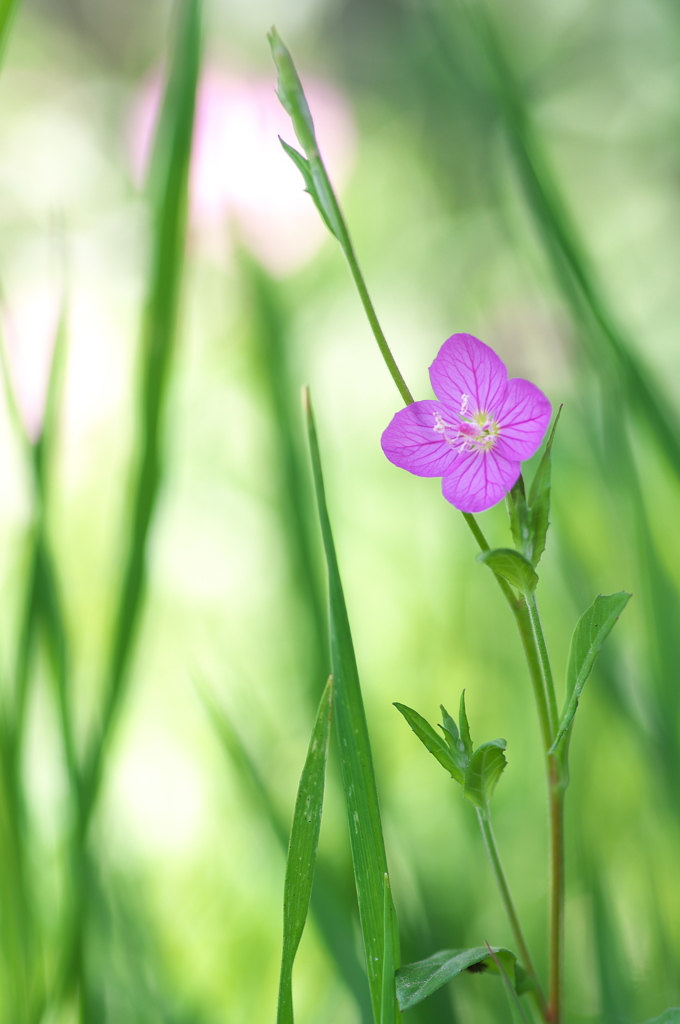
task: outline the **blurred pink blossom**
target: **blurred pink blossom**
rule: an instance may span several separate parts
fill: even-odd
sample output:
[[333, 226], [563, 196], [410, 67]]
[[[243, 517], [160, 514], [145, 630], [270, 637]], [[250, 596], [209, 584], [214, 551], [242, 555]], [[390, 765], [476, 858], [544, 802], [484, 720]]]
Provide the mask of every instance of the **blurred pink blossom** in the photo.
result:
[[[229, 234], [241, 239], [273, 274], [284, 275], [298, 269], [313, 256], [328, 235], [309, 196], [304, 194], [301, 176], [283, 152], [277, 136], [296, 145], [290, 121], [275, 95], [274, 79], [231, 75], [213, 67], [204, 71], [198, 90], [190, 186], [191, 224], [201, 243], [211, 253], [223, 253]], [[355, 153], [355, 128], [348, 104], [333, 87], [313, 79], [305, 84], [323, 154], [336, 185], [341, 185], [348, 175]], [[140, 184], [144, 177], [160, 103], [162, 81], [158, 73], [146, 84], [136, 102], [131, 125], [131, 145], [134, 174]]]

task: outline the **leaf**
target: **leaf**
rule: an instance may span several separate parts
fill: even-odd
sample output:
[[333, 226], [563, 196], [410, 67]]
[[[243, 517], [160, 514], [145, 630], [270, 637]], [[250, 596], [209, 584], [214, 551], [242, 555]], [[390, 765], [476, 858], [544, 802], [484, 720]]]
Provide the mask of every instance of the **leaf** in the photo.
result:
[[510, 548], [500, 548], [482, 552], [476, 559], [490, 568], [527, 596], [531, 595], [535, 590], [538, 583], [538, 577], [530, 561], [518, 551]]
[[335, 237], [339, 238], [337, 226], [333, 226], [331, 219], [332, 214], [321, 201], [320, 194], [317, 188], [311, 162], [296, 150], [279, 137], [280, 142], [284, 150], [302, 174], [305, 184], [305, 191], [311, 196], [324, 223], [328, 229]]
[[570, 730], [584, 685], [592, 669], [601, 647], [629, 600], [631, 595], [625, 592], [620, 592], [615, 594], [606, 596], [600, 595], [579, 619], [573, 634], [567, 673], [567, 696], [560, 726], [551, 750], [554, 752]]
[[484, 943], [501, 978], [509, 1005], [514, 1024], [529, 1024], [529, 1023], [519, 1000], [516, 985], [511, 979], [497, 955], [492, 950], [488, 943]]
[[659, 1016], [645, 1022], [645, 1024], [680, 1024], [680, 1008], [674, 1007], [668, 1009]]
[[303, 149], [307, 159], [287, 144], [281, 140], [284, 149], [302, 173], [306, 188], [315, 203], [328, 229], [345, 246], [346, 232], [337, 202], [320, 154], [312, 117], [301, 82], [290, 53], [273, 26], [268, 34], [272, 55], [278, 74], [278, 98], [291, 118], [295, 133]]
[[498, 781], [507, 763], [504, 753], [507, 742], [503, 739], [497, 739], [483, 744], [474, 751], [465, 774], [463, 789], [463, 796], [482, 812], [486, 812]]
[[405, 705], [395, 701], [394, 705], [406, 720], [414, 732], [428, 750], [462, 787], [464, 781], [464, 766], [452, 748], [419, 713]]
[[396, 947], [394, 932], [395, 916], [388, 873], [384, 874], [383, 929], [383, 947], [385, 951], [382, 972], [382, 992], [380, 1024], [396, 1024], [398, 1008], [396, 998], [394, 951]]
[[[326, 859], [320, 856], [317, 860], [311, 903], [311, 911], [320, 934], [343, 980], [353, 995], [361, 1014], [361, 1021], [366, 1024], [373, 1019], [365, 973], [357, 951], [354, 921], [344, 904], [343, 886]], [[260, 769], [257, 760], [251, 753], [229, 716], [204, 687], [199, 687], [199, 693], [224, 751], [250, 805], [260, 820], [267, 821], [285, 857], [289, 843], [289, 826], [280, 811], [273, 794], [271, 782]]]
[[330, 611], [332, 672], [334, 683], [334, 720], [337, 733], [361, 928], [375, 1021], [380, 1021], [383, 993], [383, 965], [390, 956], [398, 963], [396, 944], [398, 933], [396, 926], [392, 930], [395, 947], [387, 953], [384, 948], [384, 881], [387, 865], [372, 755], [351, 633], [327, 508], [317, 436], [309, 395], [306, 391], [305, 398], [309, 442], [319, 518], [328, 570]]
[[[411, 1008], [439, 989], [443, 985], [466, 970], [470, 970], [498, 975], [498, 969], [492, 958], [488, 948], [481, 946], [472, 948], [443, 950], [434, 954], [427, 959], [404, 966], [397, 971], [396, 978], [397, 996], [400, 1010], [404, 1011]], [[515, 955], [507, 949], [493, 947], [493, 952], [514, 983], [515, 977]]]
[[534, 568], [538, 564], [545, 549], [549, 520], [551, 493], [551, 452], [555, 433], [563, 406], [560, 405], [538, 466], [530, 489], [529, 500], [529, 513], [530, 551], [528, 556]]
[[529, 509], [527, 504], [524, 481], [521, 474], [507, 497], [511, 531], [516, 549], [530, 559], [532, 550], [530, 524], [529, 519]]
[[468, 758], [472, 755], [473, 747], [468, 720], [465, 705], [465, 691], [463, 690], [461, 694], [459, 709], [459, 724], [461, 740]]
[[322, 814], [333, 689], [331, 676], [322, 696], [298, 790], [291, 831], [284, 886], [284, 922], [283, 945], [277, 1012], [277, 1024], [293, 1024], [292, 981], [292, 969], [309, 910]]

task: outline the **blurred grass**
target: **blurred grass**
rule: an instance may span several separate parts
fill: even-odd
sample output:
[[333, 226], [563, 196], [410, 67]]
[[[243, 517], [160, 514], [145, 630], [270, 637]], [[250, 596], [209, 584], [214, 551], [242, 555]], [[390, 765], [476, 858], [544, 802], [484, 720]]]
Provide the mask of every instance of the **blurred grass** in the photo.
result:
[[[0, 175], [1, 269], [7, 306], [33, 273], [40, 214], [82, 162], [64, 129], [80, 117], [107, 184], [66, 189], [77, 260], [61, 315], [64, 387], [56, 358], [50, 412], [38, 442], [12, 439], [6, 409], [0, 420], [0, 536], [2, 540], [0, 867], [1, 1013], [7, 1022], [37, 1020], [63, 964], [65, 923], [77, 923], [82, 944], [70, 976], [88, 979], [80, 1017], [106, 1021], [271, 1021], [280, 951], [281, 846], [328, 657], [319, 561], [297, 392], [311, 381], [324, 440], [326, 481], [362, 683], [405, 960], [455, 945], [511, 944], [475, 832], [389, 706], [396, 698], [430, 711], [465, 686], [479, 729], [508, 737], [509, 769], [498, 794], [497, 832], [532, 944], [542, 956], [545, 844], [540, 766], [525, 727], [530, 698], [511, 624], [457, 517], [442, 504], [435, 482], [409, 480], [381, 462], [377, 437], [395, 409], [392, 383], [380, 365], [332, 242], [304, 269], [275, 282], [252, 255], [216, 264], [202, 251], [198, 228], [184, 229], [191, 97], [199, 57], [194, 19], [158, 140], [147, 198], [134, 195], [117, 145], [131, 89], [127, 50], [96, 51], [106, 16], [93, 3], [84, 26], [65, 3], [49, 13], [35, 3], [19, 13], [0, 79], [0, 126], [7, 170]], [[566, 409], [555, 450], [554, 520], [542, 569], [546, 625], [558, 676], [575, 619], [598, 592], [633, 589], [629, 620], [589, 682], [573, 742], [568, 899], [568, 1022], [616, 1020], [636, 1024], [678, 1001], [678, 647], [678, 301], [672, 269], [677, 261], [677, 18], [669, 5], [624, 3], [611, 10], [489, 3], [481, 24], [453, 9], [368, 2], [328, 9], [300, 30], [264, 5], [252, 30], [220, 8], [210, 10], [210, 59], [268, 69], [264, 32], [274, 17], [313, 71], [334, 76], [354, 102], [361, 140], [356, 173], [342, 200], [386, 332], [417, 398], [428, 395], [426, 368], [446, 335], [468, 329], [498, 348], [514, 374], [533, 378]], [[330, 772], [312, 922], [296, 961], [298, 1020], [351, 1024], [363, 1015], [355, 913], [347, 887], [347, 843], [337, 776]], [[85, 440], [73, 440], [82, 296], [96, 293], [119, 342], [112, 365], [125, 382], [118, 405], [108, 406], [87, 381], [104, 410]], [[501, 988], [470, 976], [413, 1012], [413, 1020], [483, 1024], [509, 1018]], [[152, 249], [146, 325], [139, 343], [140, 395], [129, 385], [124, 351], [145, 237]], [[198, 664], [202, 678], [232, 680], [215, 699], [239, 732], [213, 734], [185, 681]], [[37, 108], [67, 142], [51, 148], [50, 184], [14, 160], [40, 135]], [[164, 46], [149, 27], [161, 18], [119, 8], [146, 67]], [[175, 345], [184, 246], [190, 249], [181, 345]], [[501, 509], [486, 514], [483, 529], [499, 546], [509, 541]], [[54, 1019], [73, 1020], [74, 1003], [51, 1000]], [[128, 459], [133, 473], [129, 488], [117, 476]], [[0, 31], [10, 24], [11, 4], [0, 7]], [[527, 839], [518, 836], [517, 814], [529, 820]], [[25, 135], [6, 126], [31, 115]]]

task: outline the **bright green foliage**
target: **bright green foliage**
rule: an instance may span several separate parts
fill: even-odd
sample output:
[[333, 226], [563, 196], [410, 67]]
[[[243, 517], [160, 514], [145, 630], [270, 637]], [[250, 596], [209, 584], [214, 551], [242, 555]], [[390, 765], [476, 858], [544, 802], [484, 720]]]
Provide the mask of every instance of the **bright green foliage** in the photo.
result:
[[284, 887], [284, 929], [277, 1016], [277, 1024], [293, 1024], [292, 975], [294, 961], [304, 928], [310, 904], [322, 814], [325, 783], [325, 775], [332, 708], [332, 677], [328, 682], [322, 696], [298, 790], [291, 832]]
[[530, 596], [535, 590], [538, 583], [538, 577], [529, 559], [519, 552], [510, 548], [499, 548], [488, 551], [484, 551], [477, 556], [477, 560], [486, 565], [526, 596]]
[[498, 739], [484, 743], [474, 751], [462, 691], [458, 725], [442, 705], [442, 728], [444, 740], [440, 737], [429, 723], [417, 712], [400, 703], [395, 703], [395, 707], [399, 710], [423, 744], [439, 762], [463, 788], [463, 797], [484, 814], [488, 814], [489, 804], [498, 781], [507, 763], [504, 754], [506, 746], [505, 740]]
[[533, 480], [529, 494], [529, 517], [530, 551], [525, 553], [534, 567], [538, 564], [546, 546], [546, 539], [549, 522], [551, 491], [552, 447], [556, 428], [561, 414], [561, 405], [556, 416]]
[[551, 488], [551, 452], [556, 428], [561, 414], [562, 406], [560, 406], [547, 441], [527, 498], [524, 481], [521, 474], [507, 497], [507, 504], [512, 535], [516, 548], [535, 568], [538, 564], [546, 547], [546, 540], [549, 523]]
[[[416, 1005], [465, 970], [472, 970], [476, 973], [481, 972], [498, 975], [499, 971], [488, 947], [480, 946], [475, 948], [442, 950], [423, 960], [404, 966], [397, 971], [397, 995], [400, 1009], [404, 1011]], [[516, 956], [506, 948], [493, 948], [492, 951], [514, 984]]]
[[313, 414], [307, 392], [306, 397], [307, 425], [319, 517], [328, 570], [331, 637], [331, 656], [335, 695], [334, 719], [337, 733], [362, 934], [375, 1021], [385, 1024], [383, 1010], [384, 964], [386, 959], [394, 964], [398, 962], [396, 946], [397, 930], [392, 928], [394, 946], [387, 954], [384, 948], [386, 930], [384, 923], [385, 880], [387, 865], [371, 748], [350, 628], [326, 503], [320, 456]]
[[284, 108], [291, 118], [296, 135], [305, 153], [307, 158], [281, 140], [284, 149], [302, 173], [307, 191], [313, 200], [326, 226], [339, 241], [344, 242], [346, 232], [334, 193], [331, 187], [318, 147], [312, 116], [296, 69], [289, 52], [273, 27], [268, 35], [272, 54], [278, 74], [278, 87], [277, 94]]
[[567, 685], [565, 706], [557, 735], [553, 745], [554, 751], [570, 731], [581, 693], [603, 644], [630, 598], [630, 594], [623, 592], [605, 596], [600, 595], [580, 618], [573, 633], [567, 673]]
[[504, 753], [507, 742], [503, 739], [497, 739], [485, 743], [475, 750], [470, 760], [465, 776], [463, 791], [463, 797], [484, 813], [488, 813], [489, 805], [499, 779], [507, 763]]
[[397, 946], [397, 937], [394, 933], [395, 925], [395, 915], [393, 906], [389, 876], [385, 873], [384, 880], [383, 919], [384, 937], [383, 941], [384, 957], [382, 967], [382, 991], [380, 1024], [394, 1024], [398, 1013], [395, 983], [395, 962], [394, 953]]
[[673, 1007], [667, 1010], [659, 1016], [649, 1020], [644, 1024], [680, 1024], [680, 1008]]
[[[430, 752], [461, 786], [464, 784], [464, 774], [467, 763], [467, 758], [463, 762], [455, 743], [451, 743], [451, 733], [446, 729], [446, 739], [440, 736], [434, 729], [419, 713], [403, 704], [395, 702], [394, 706], [399, 710], [423, 744]], [[445, 719], [448, 717], [442, 708]]]

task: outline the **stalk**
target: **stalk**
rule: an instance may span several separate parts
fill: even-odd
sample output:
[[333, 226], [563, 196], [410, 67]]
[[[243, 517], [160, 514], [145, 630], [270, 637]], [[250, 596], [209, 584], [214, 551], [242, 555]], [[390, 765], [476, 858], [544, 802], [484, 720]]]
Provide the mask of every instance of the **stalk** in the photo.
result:
[[477, 813], [480, 826], [491, 865], [498, 887], [513, 933], [523, 964], [533, 981], [534, 985], [532, 992], [542, 1017], [548, 1020], [548, 1009], [538, 976], [527, 945], [510, 891], [497, 847], [489, 816], [478, 809]]

